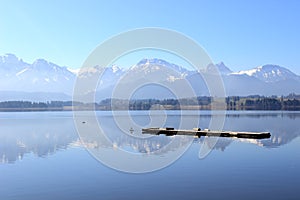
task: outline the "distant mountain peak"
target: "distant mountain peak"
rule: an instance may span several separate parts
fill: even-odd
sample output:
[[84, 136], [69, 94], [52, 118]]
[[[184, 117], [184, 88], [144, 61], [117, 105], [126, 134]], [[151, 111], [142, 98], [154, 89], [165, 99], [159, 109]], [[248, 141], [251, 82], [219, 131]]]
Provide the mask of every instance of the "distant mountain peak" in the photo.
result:
[[41, 69], [42, 68], [46, 69], [50, 67], [50, 63], [44, 59], [39, 59], [35, 60], [32, 64], [32, 67]]
[[141, 68], [146, 69], [147, 67], [149, 71], [149, 67], [155, 69], [155, 70], [159, 70], [162, 67], [166, 69], [170, 69], [175, 71], [179, 73], [185, 73], [188, 71], [187, 69], [183, 67], [167, 61], [162, 59], [156, 58], [144, 58], [131, 68], [132, 70]]
[[43, 59], [39, 58], [41, 59], [36, 59], [33, 64], [49, 64], [49, 62], [47, 60]]
[[218, 69], [218, 72], [222, 75], [227, 75], [233, 72], [231, 71], [233, 70], [231, 70], [222, 62], [215, 64], [209, 64], [206, 69], [206, 72], [210, 73], [214, 73], [216, 69], [217, 71]]
[[216, 65], [224, 67], [228, 67], [223, 63], [225, 62], [222, 61], [216, 64]]
[[286, 80], [295, 80], [300, 78], [295, 74], [289, 70], [285, 68], [278, 65], [268, 64], [265, 65], [259, 66], [255, 68], [249, 70], [245, 70], [233, 73], [233, 74], [244, 75], [252, 76], [257, 78], [265, 82], [276, 82]]
[[164, 65], [170, 65], [172, 64], [162, 59], [156, 58], [145, 58], [143, 59], [136, 64], [137, 65], [153, 64]]
[[224, 62], [221, 62], [215, 65], [218, 67], [218, 68], [221, 74], [228, 74], [232, 73], [232, 70], [225, 65]]
[[44, 59], [37, 59], [31, 64], [24, 62], [13, 54], [7, 54], [0, 57], [0, 91], [11, 91], [34, 92], [59, 92], [71, 94], [73, 88], [73, 84], [76, 77], [72, 72], [68, 71], [66, 67], [61, 67], [53, 63], [49, 62]]
[[16, 55], [9, 53], [5, 54], [4, 56], [0, 56], [2, 63], [18, 63], [20, 61], [18, 57]]
[[[62, 92], [68, 94], [72, 94], [74, 83], [77, 78], [83, 78], [98, 77], [101, 72], [102, 76], [99, 85], [102, 88], [101, 95], [106, 98], [110, 96], [113, 87], [121, 78], [132, 77], [129, 81], [135, 81], [136, 77], [149, 77], [154, 76], [156, 80], [162, 81], [175, 87], [184, 93], [185, 89], [182, 85], [183, 81], [188, 80], [198, 96], [199, 95], [209, 95], [208, 91], [202, 76], [206, 73], [211, 76], [214, 71], [220, 73], [223, 79], [225, 88], [228, 95], [248, 95], [252, 94], [269, 95], [279, 95], [291, 93], [300, 93], [300, 77], [289, 70], [278, 65], [267, 64], [248, 70], [233, 72], [222, 62], [209, 66], [204, 70], [200, 71], [204, 74], [200, 74], [194, 69], [185, 68], [165, 60], [156, 58], [144, 58], [131, 68], [124, 68], [121, 66], [113, 65], [105, 67], [97, 66], [89, 68], [72, 69], [60, 66], [43, 59], [37, 59], [31, 64], [24, 62], [13, 54], [6, 54], [0, 57], [0, 91], [5, 91], [42, 92]], [[154, 96], [162, 93], [155, 91], [148, 91], [150, 95]]]

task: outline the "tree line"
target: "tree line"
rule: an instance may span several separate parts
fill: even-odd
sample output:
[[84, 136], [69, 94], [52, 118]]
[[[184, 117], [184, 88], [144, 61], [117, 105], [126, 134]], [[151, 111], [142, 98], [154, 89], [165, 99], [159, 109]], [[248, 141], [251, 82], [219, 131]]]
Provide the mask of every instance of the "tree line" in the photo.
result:
[[[172, 99], [138, 99], [125, 100], [119, 99], [105, 99], [97, 103], [86, 103], [70, 101], [56, 101], [42, 102], [20, 101], [6, 101], [0, 102], [0, 111], [29, 111], [34, 110], [41, 111], [54, 110], [52, 111], [73, 110], [134, 110], [167, 109], [171, 110], [198, 109], [212, 109], [212, 102], [214, 101], [213, 97], [205, 96], [192, 98]], [[225, 98], [226, 110], [300, 110], [300, 95], [290, 94], [291, 95], [278, 97], [276, 96], [267, 97], [263, 96], [255, 95], [243, 97], [237, 96], [230, 96]]]
[[67, 110], [68, 106], [69, 108], [75, 105], [83, 105], [83, 103], [70, 101], [57, 101], [41, 102], [21, 101], [3, 101], [1, 102], [0, 103], [0, 110], [3, 111], [31, 111], [38, 110], [36, 111], [51, 110]]
[[300, 110], [300, 100], [295, 98], [291, 99], [283, 97], [277, 98], [279, 97], [249, 97], [245, 98], [237, 97], [228, 97], [226, 98], [227, 108], [229, 110]]

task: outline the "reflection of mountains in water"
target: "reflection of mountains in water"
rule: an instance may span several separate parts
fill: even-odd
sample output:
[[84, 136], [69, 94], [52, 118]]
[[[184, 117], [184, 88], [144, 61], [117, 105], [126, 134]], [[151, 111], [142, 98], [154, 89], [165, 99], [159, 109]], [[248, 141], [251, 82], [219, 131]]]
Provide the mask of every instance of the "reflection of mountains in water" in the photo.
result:
[[61, 149], [66, 149], [71, 142], [77, 139], [72, 119], [65, 119], [21, 119], [1, 119], [0, 134], [0, 163], [12, 163], [23, 158], [26, 153], [33, 153], [39, 157], [44, 157], [54, 153]]
[[[228, 117], [228, 122], [232, 118], [235, 122], [235, 128], [241, 130], [246, 129], [250, 131], [267, 131], [271, 133], [271, 139], [255, 140], [247, 140], [252, 143], [256, 143], [257, 145], [262, 146], [269, 148], [278, 147], [288, 143], [300, 136], [299, 124], [300, 112], [283, 112], [277, 111], [275, 112], [263, 112], [258, 114], [254, 112], [245, 112], [245, 114], [237, 115], [233, 115]], [[240, 141], [245, 141], [244, 139]]]
[[270, 148], [279, 147], [288, 143], [300, 136], [300, 131], [299, 129], [292, 132], [284, 131], [281, 132], [275, 131], [269, 140], [263, 140], [258, 143], [268, 148]]
[[[150, 136], [145, 138], [145, 135], [142, 135], [141, 130], [132, 130], [128, 129], [125, 133], [121, 130], [113, 123], [109, 120], [104, 122], [105, 126], [102, 126], [102, 131], [97, 130], [94, 124], [90, 127], [86, 127], [86, 129], [81, 129], [85, 131], [85, 133], [81, 135], [82, 145], [90, 149], [98, 150], [105, 149], [118, 149], [129, 152], [133, 153], [144, 154], [150, 154], [156, 155], [157, 153], [161, 154], [176, 150], [180, 147], [186, 147], [192, 142], [192, 138], [185, 136], [167, 137], [163, 135], [157, 136]], [[103, 136], [106, 138], [104, 140]]]
[[[298, 123], [298, 119], [300, 118], [300, 112], [285, 112], [277, 111], [273, 112], [267, 111], [258, 111], [260, 112], [252, 111], [229, 111], [226, 116], [226, 123], [224, 129], [228, 130], [241, 131], [251, 131], [255, 132], [266, 131], [271, 133], [271, 139], [253, 139], [231, 138], [220, 138], [213, 149], [219, 149], [224, 151], [226, 147], [230, 145], [232, 141], [237, 141], [255, 144], [267, 148], [275, 148], [287, 144], [293, 140], [300, 136], [300, 131]], [[199, 139], [195, 140], [195, 142], [200, 143], [203, 141], [203, 137]], [[203, 117], [210, 117], [210, 115], [200, 115]]]
[[[252, 114], [255, 116], [241, 115], [236, 114], [232, 115], [227, 115], [227, 126], [226, 130], [241, 130], [258, 131], [262, 130], [271, 132], [271, 138], [267, 139], [255, 139], [233, 138], [219, 138], [217, 142], [206, 140], [208, 144], [210, 141], [213, 149], [223, 151], [234, 141], [249, 143], [268, 148], [272, 148], [287, 144], [296, 138], [300, 136], [300, 131], [297, 127], [297, 122], [296, 118], [300, 117], [299, 113], [295, 115], [291, 113], [283, 114], [277, 114], [263, 113], [262, 115]], [[128, 135], [118, 131], [118, 129], [111, 126], [106, 127], [102, 127], [106, 134], [110, 139], [113, 144], [113, 148], [119, 148], [128, 150], [128, 146], [133, 152], [144, 153], [149, 153], [157, 151], [166, 145], [169, 144], [173, 137], [163, 136], [156, 136], [146, 139], [138, 139], [131, 136], [128, 129]], [[100, 140], [96, 140], [89, 141], [90, 147], [95, 148], [104, 147]], [[174, 136], [177, 137], [181, 137], [181, 140], [176, 143], [179, 147], [186, 145], [190, 140], [183, 136]], [[203, 144], [205, 137], [194, 138], [194, 143]], [[266, 129], [267, 124], [272, 125]], [[167, 150], [172, 152], [172, 148]], [[111, 148], [110, 146], [106, 146], [106, 148]], [[176, 146], [172, 147], [176, 149]]]
[[[72, 117], [60, 118], [45, 118], [35, 119], [1, 119], [0, 134], [0, 163], [12, 163], [17, 160], [22, 158], [27, 153], [33, 153], [40, 157], [44, 157], [54, 153], [59, 150], [68, 148], [71, 145], [82, 145], [79, 141], [75, 129], [74, 123]], [[300, 114], [285, 113], [265, 114], [253, 117], [248, 115], [228, 115], [226, 121], [224, 129], [229, 130], [267, 131], [271, 132], [271, 138], [262, 140], [248, 139], [242, 139], [220, 138], [216, 144], [212, 149], [224, 151], [233, 141], [237, 141], [251, 143], [268, 148], [279, 147], [288, 143], [300, 136], [300, 132], [297, 119], [300, 117]], [[178, 136], [179, 140], [175, 140], [169, 148], [163, 148], [168, 145], [175, 137], [159, 136], [154, 136], [143, 139], [137, 138], [128, 131], [128, 135], [123, 133], [112, 125], [113, 118], [108, 118], [107, 127], [104, 127], [105, 134], [109, 136], [112, 146], [108, 146], [95, 138], [84, 144], [92, 148], [118, 148], [135, 153], [154, 153], [157, 151], [163, 152], [172, 151], [176, 148], [184, 146], [188, 144], [190, 140], [189, 138]], [[203, 143], [204, 137], [198, 139], [194, 139], [194, 143]], [[202, 117], [207, 118], [204, 114]]]

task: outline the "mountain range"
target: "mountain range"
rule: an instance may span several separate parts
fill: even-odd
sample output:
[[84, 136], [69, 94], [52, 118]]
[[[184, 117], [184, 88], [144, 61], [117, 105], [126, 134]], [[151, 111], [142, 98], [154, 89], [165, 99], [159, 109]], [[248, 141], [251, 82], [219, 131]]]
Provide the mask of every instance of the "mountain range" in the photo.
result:
[[[67, 67], [63, 67], [43, 59], [38, 59], [31, 64], [25, 62], [17, 57], [13, 54], [6, 54], [0, 57], [0, 101], [11, 100], [25, 100], [38, 101], [61, 100], [71, 100], [76, 79], [89, 79], [94, 76], [98, 78], [100, 73], [104, 70], [104, 73], [99, 81], [95, 99], [98, 100], [111, 97], [116, 84], [123, 93], [131, 92], [125, 89], [140, 86], [133, 95], [135, 98], [165, 98], [174, 97], [173, 91], [179, 91], [182, 96], [188, 95], [185, 90], [185, 84], [189, 84], [197, 96], [210, 95], [205, 82], [205, 76], [211, 74], [216, 67], [222, 78], [227, 96], [231, 96], [264, 95], [264, 96], [279, 95], [287, 95], [290, 93], [300, 93], [300, 76], [283, 67], [276, 65], [264, 65], [248, 70], [234, 72], [222, 62], [218, 64], [208, 66], [200, 71], [192, 70], [157, 58], [151, 59], [144, 59], [140, 61], [135, 65], [129, 68], [124, 68], [114, 65], [105, 68], [97, 66], [87, 69], [72, 69]], [[152, 82], [160, 84], [147, 84]]]

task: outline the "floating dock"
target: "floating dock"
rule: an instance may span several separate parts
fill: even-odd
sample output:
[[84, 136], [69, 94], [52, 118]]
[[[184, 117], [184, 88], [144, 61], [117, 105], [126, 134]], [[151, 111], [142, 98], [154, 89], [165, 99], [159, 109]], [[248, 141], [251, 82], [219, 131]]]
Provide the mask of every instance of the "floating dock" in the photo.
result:
[[200, 128], [195, 128], [191, 130], [177, 130], [173, 128], [144, 128], [146, 129], [142, 129], [142, 133], [145, 134], [150, 134], [157, 135], [164, 134], [168, 136], [179, 135], [187, 135], [200, 137], [203, 136], [224, 137], [248, 138], [257, 139], [261, 139], [270, 138], [271, 134], [268, 132], [246, 132], [226, 131], [212, 131], [208, 129], [201, 130]]

